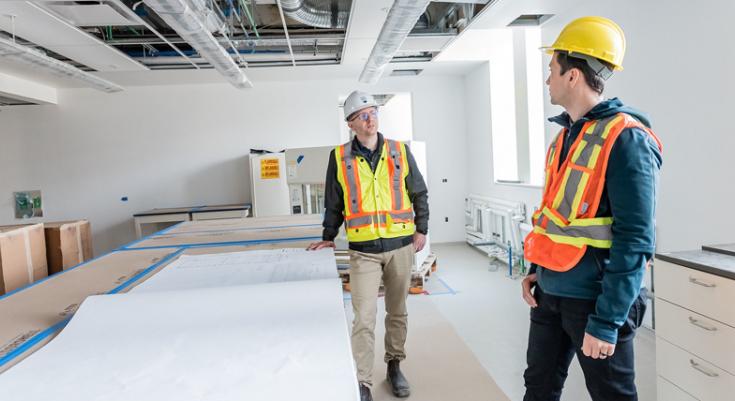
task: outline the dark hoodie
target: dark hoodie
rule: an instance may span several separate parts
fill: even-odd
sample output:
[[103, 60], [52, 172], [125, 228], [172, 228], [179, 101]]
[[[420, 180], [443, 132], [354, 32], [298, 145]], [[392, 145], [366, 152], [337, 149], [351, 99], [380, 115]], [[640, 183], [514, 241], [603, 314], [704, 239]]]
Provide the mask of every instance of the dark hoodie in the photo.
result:
[[[623, 131], [612, 148], [606, 175], [606, 182], [596, 217], [613, 216], [612, 232], [613, 236], [612, 246], [609, 250], [589, 247], [579, 264], [571, 270], [562, 273], [549, 270], [540, 266], [536, 267], [538, 283], [544, 292], [558, 296], [587, 299], [596, 299], [596, 312], [589, 316], [586, 332], [597, 338], [610, 343], [617, 343], [617, 332], [627, 318], [631, 306], [640, 292], [647, 262], [653, 256], [655, 244], [655, 213], [657, 189], [662, 156], [655, 141], [643, 129], [631, 128]], [[646, 126], [651, 127], [648, 118], [641, 113], [624, 105], [619, 99], [615, 98], [599, 103], [582, 118], [572, 123], [567, 113], [548, 119], [568, 129], [560, 156], [562, 162], [586, 121], [605, 118], [623, 112], [637, 119]]]

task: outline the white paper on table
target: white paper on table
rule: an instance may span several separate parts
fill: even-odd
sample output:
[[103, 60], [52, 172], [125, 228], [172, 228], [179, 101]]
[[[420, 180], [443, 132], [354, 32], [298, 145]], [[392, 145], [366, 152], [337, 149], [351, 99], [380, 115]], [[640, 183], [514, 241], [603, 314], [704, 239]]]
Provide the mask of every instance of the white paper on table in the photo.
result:
[[228, 286], [334, 278], [338, 277], [334, 251], [330, 248], [314, 251], [292, 248], [270, 250], [261, 250], [227, 253], [199, 255], [184, 255], [135, 288], [131, 292], [165, 291], [187, 289]]
[[165, 400], [188, 401], [292, 401], [348, 401], [360, 399], [342, 300], [340, 279], [328, 279], [178, 291], [93, 296], [86, 299], [65, 329], [50, 343], [0, 376], [0, 392], [3, 401], [160, 401]]

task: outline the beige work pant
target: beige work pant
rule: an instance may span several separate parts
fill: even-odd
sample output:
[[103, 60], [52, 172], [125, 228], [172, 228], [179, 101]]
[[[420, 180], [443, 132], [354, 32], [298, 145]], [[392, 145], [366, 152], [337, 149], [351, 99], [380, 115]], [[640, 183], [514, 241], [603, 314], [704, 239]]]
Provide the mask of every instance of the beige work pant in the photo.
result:
[[385, 361], [396, 359], [401, 360], [405, 359], [405, 344], [407, 333], [407, 313], [406, 300], [410, 284], [412, 268], [415, 262], [415, 247], [411, 244], [393, 251], [377, 254], [350, 251], [350, 286], [354, 316], [351, 339], [353, 354], [356, 363], [358, 382], [371, 387], [374, 362], [375, 329], [377, 309], [377, 299], [382, 278], [384, 286], [386, 313], [385, 324], [386, 329], [385, 340]]

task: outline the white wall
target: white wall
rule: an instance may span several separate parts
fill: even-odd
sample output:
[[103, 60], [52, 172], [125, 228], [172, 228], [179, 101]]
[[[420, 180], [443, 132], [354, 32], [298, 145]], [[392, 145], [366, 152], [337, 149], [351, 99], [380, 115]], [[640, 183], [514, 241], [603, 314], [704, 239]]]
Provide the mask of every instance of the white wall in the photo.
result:
[[[248, 154], [250, 148], [280, 149], [335, 144], [339, 142], [340, 122], [335, 111], [338, 97], [356, 88], [352, 80], [313, 81], [264, 82], [247, 91], [238, 91], [225, 84], [137, 87], [128, 87], [125, 92], [109, 95], [85, 89], [59, 90], [59, 106], [7, 107], [0, 114], [0, 176], [2, 183], [0, 197], [0, 224], [14, 224], [12, 194], [15, 190], [41, 189], [43, 193], [45, 221], [88, 217], [92, 222], [96, 253], [106, 251], [134, 239], [132, 214], [152, 208], [242, 202], [250, 201]], [[462, 200], [466, 191], [466, 164], [456, 162], [466, 148], [465, 137], [463, 82], [460, 76], [387, 79], [371, 90], [412, 92], [414, 139], [427, 142], [431, 214], [430, 230], [433, 242], [458, 241], [463, 238]], [[127, 202], [120, 201], [123, 196], [130, 197]]]
[[[529, 220], [534, 206], [538, 205], [541, 195], [541, 189], [529, 186], [501, 184], [494, 183], [493, 160], [493, 145], [491, 135], [493, 126], [491, 110], [490, 73], [490, 63], [485, 63], [474, 70], [465, 77], [467, 136], [468, 188], [469, 192], [501, 199], [523, 201], [526, 205]], [[512, 147], [509, 152], [516, 152]]]
[[[578, 1], [576, 8], [553, 10], [556, 15], [542, 26], [543, 43], [550, 44], [564, 25], [576, 17], [587, 15], [603, 15], [618, 22], [626, 32], [628, 46], [624, 64], [625, 70], [615, 75], [608, 83], [606, 93], [608, 97], [618, 96], [627, 104], [645, 111], [651, 115], [654, 129], [664, 143], [664, 157], [658, 206], [658, 251], [672, 251], [698, 248], [702, 244], [735, 242], [732, 232], [735, 218], [730, 211], [735, 194], [732, 151], [735, 147], [735, 135], [730, 134], [726, 119], [734, 106], [730, 99], [735, 88], [735, 54], [722, 43], [735, 35], [730, 16], [735, 12], [735, 2], [724, 0], [711, 1], [695, 5], [683, 0], [668, 1], [658, 0], [646, 1], [622, 0], [616, 2]], [[540, 189], [493, 185], [492, 178], [489, 109], [488, 67], [480, 67], [467, 76], [465, 81], [468, 128], [469, 191], [507, 199], [535, 200], [530, 205], [535, 205], [540, 197]], [[560, 109], [549, 104], [546, 94], [545, 115], [550, 116], [560, 113]], [[559, 129], [548, 123], [546, 129], [547, 139]], [[517, 7], [516, 14], [527, 13], [521, 2]], [[566, 7], [572, 1], [558, 1]], [[544, 65], [549, 61], [545, 55]]]

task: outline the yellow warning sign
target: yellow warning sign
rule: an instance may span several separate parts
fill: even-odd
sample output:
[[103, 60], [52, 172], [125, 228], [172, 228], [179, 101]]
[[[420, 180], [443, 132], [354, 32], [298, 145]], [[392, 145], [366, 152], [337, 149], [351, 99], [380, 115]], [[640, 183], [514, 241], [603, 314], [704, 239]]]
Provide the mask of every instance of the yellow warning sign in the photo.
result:
[[275, 158], [276, 159], [261, 159], [261, 179], [276, 179], [280, 178], [280, 163], [279, 159]]

